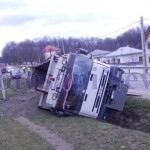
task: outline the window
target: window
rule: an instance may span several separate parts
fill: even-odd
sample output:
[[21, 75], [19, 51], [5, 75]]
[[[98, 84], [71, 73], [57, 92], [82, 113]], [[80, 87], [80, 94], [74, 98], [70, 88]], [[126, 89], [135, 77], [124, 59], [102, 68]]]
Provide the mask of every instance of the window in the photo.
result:
[[[68, 66], [69, 68], [67, 74], [65, 77], [65, 81], [66, 81], [63, 87], [66, 91], [68, 91], [66, 95], [67, 96], [66, 98], [65, 107], [66, 109], [75, 110], [76, 108], [77, 103], [79, 102], [79, 105], [81, 101], [82, 103], [83, 95], [84, 95], [83, 92], [84, 91], [86, 90], [88, 83], [92, 68], [93, 64], [93, 63], [92, 59], [85, 58], [80, 56], [78, 56], [75, 58], [74, 65], [72, 66]], [[74, 55], [70, 55], [70, 62], [73, 59]], [[71, 88], [70, 86], [69, 88], [70, 84], [71, 82]], [[70, 79], [72, 79], [72, 83], [71, 81]], [[68, 86], [68, 82], [69, 84], [69, 86]], [[96, 75], [93, 77], [94, 78]], [[95, 69], [97, 69], [96, 67]], [[66, 84], [67, 86], [65, 86]]]
[[150, 56], [149, 58], [149, 64], [150, 62]]
[[115, 63], [115, 58], [113, 58], [112, 61], [112, 63], [116, 64]]
[[108, 60], [108, 64], [110, 64], [110, 60]]
[[120, 59], [117, 59], [117, 63], [120, 64]]
[[143, 62], [143, 57], [141, 55], [139, 58], [139, 62]]
[[148, 49], [150, 49], [150, 43], [148, 43]]

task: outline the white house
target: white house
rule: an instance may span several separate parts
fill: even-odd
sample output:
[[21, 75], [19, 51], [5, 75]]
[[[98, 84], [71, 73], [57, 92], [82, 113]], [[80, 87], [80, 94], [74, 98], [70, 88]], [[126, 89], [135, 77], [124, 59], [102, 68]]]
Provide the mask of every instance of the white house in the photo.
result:
[[102, 50], [97, 49], [91, 52], [92, 55], [92, 58], [96, 59], [102, 62], [105, 62], [105, 56], [111, 53], [110, 51]]
[[120, 48], [105, 56], [105, 62], [112, 64], [116, 64], [131, 65], [137, 65], [142, 64], [142, 50], [129, 47], [130, 46], [125, 46], [127, 47], [120, 47]]

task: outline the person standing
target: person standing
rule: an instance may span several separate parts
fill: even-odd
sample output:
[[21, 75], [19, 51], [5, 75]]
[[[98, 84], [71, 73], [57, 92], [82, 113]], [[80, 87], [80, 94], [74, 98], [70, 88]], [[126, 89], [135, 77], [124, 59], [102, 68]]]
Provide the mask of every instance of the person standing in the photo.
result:
[[31, 69], [28, 65], [27, 70], [28, 72], [28, 76], [32, 75], [31, 74]]
[[25, 66], [23, 66], [22, 69], [25, 75], [26, 69], [25, 71]]

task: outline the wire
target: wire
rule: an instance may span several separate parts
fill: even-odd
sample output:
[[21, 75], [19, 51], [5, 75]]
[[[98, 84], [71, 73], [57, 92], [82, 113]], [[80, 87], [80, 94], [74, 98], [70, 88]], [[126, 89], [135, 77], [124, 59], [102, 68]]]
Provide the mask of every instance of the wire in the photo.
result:
[[128, 27], [138, 22], [139, 21], [136, 21], [126, 26], [114, 31], [101, 36], [100, 35], [101, 38], [115, 33]]

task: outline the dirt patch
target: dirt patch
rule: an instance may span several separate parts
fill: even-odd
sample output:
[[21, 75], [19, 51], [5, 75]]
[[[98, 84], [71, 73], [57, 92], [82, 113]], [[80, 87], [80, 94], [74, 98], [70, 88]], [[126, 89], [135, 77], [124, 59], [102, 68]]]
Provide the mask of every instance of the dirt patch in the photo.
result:
[[134, 114], [133, 114], [129, 116], [128, 117], [127, 113], [123, 112], [119, 113], [121, 112], [115, 112], [117, 113], [113, 113], [109, 116], [110, 117], [106, 119], [106, 121], [112, 124], [123, 127], [123, 128], [127, 128], [137, 130], [148, 133], [150, 134], [150, 113], [148, 113], [142, 116], [141, 118], [134, 116]]
[[0, 100], [0, 113], [1, 117], [2, 115], [9, 116], [25, 116], [29, 114], [33, 114], [37, 112], [38, 110], [39, 112], [38, 108], [38, 104], [40, 95], [41, 94], [36, 91], [28, 91], [27, 93], [23, 93], [19, 92], [18, 93], [16, 96], [14, 96], [7, 98], [4, 100]]
[[14, 119], [17, 121], [28, 128], [29, 129], [37, 134], [44, 139], [45, 139], [52, 145], [57, 149], [55, 150], [73, 150], [73, 146], [72, 145], [68, 143], [57, 135], [56, 133], [53, 133], [48, 130], [44, 127], [37, 125], [27, 119], [28, 118], [23, 117], [19, 117]]

